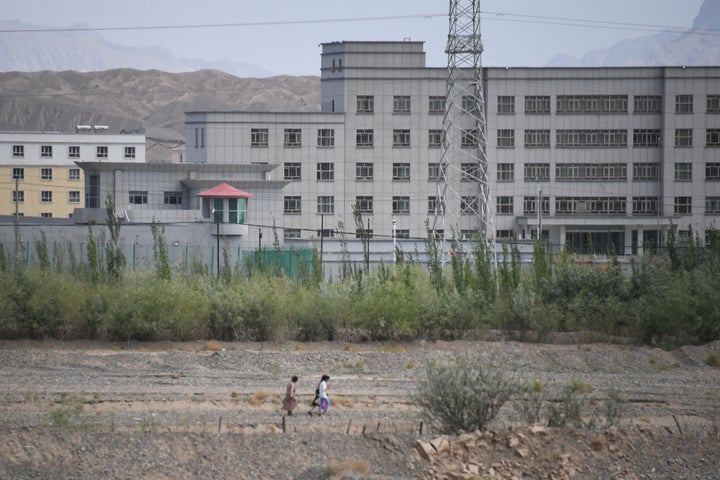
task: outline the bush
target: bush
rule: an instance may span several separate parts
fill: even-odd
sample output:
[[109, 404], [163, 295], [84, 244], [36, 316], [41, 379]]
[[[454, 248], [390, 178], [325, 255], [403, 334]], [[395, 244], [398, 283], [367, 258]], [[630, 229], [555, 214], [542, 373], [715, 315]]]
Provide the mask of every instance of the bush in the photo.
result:
[[496, 418], [504, 404], [515, 394], [522, 389], [514, 376], [505, 374], [494, 361], [484, 366], [478, 357], [472, 359], [461, 357], [450, 363], [444, 363], [432, 361], [427, 363], [425, 371], [426, 377], [419, 381], [416, 402], [422, 409], [425, 416], [431, 424], [437, 425], [442, 432], [449, 433], [464, 431], [485, 430], [490, 422]]

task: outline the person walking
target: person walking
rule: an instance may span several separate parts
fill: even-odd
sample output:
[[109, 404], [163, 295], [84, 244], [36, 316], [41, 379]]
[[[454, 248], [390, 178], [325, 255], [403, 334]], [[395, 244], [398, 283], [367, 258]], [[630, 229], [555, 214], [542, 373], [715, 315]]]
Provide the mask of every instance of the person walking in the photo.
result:
[[319, 396], [318, 404], [318, 413], [320, 416], [325, 415], [328, 411], [330, 404], [330, 400], [327, 394], [327, 391], [329, 387], [328, 383], [330, 379], [329, 375], [323, 374], [320, 383], [318, 386], [318, 398]]
[[286, 393], [284, 399], [283, 398], [282, 410], [287, 411], [288, 416], [293, 416], [293, 411], [298, 405], [296, 390], [296, 384], [298, 380], [298, 377], [294, 375], [288, 383], [286, 389]]

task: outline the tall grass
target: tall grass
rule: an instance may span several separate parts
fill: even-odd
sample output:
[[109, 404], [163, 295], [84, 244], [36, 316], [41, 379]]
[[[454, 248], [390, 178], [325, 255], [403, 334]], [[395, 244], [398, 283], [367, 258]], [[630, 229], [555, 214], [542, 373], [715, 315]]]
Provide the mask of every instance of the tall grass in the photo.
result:
[[[255, 269], [250, 274], [228, 268], [220, 278], [201, 269], [188, 273], [170, 272], [162, 251], [162, 230], [157, 230], [156, 270], [137, 274], [118, 268], [110, 275], [102, 258], [103, 232], [90, 230], [86, 258], [73, 258], [64, 269], [43, 260], [31, 268], [9, 255], [0, 244], [0, 339], [37, 338], [127, 340], [189, 340], [196, 339], [264, 341], [277, 340], [317, 341], [322, 340], [444, 339], [473, 338], [489, 328], [501, 330], [516, 340], [541, 341], [553, 332], [592, 332], [609, 337], [619, 335], [650, 344], [712, 341], [720, 338], [720, 248], [672, 248], [672, 255], [647, 255], [633, 261], [631, 272], [624, 272], [615, 261], [599, 268], [580, 263], [568, 252], [552, 259], [536, 245], [536, 263], [522, 266], [516, 253], [505, 247], [504, 259], [496, 269], [481, 240], [469, 255], [461, 252], [444, 269], [435, 250], [429, 266], [405, 260], [366, 271], [362, 265], [336, 280], [324, 280], [313, 273], [292, 278], [275, 268]], [[39, 258], [46, 258], [45, 237], [34, 245]]]

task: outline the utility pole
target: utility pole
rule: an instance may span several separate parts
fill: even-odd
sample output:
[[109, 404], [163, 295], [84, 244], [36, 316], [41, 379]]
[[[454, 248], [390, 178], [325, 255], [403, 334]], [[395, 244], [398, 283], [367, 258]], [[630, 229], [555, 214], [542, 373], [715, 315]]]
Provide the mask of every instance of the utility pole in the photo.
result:
[[397, 262], [397, 252], [396, 239], [397, 239], [396, 235], [396, 231], [397, 219], [393, 218], [392, 221], [392, 228], [393, 250], [393, 263], [396, 264]]

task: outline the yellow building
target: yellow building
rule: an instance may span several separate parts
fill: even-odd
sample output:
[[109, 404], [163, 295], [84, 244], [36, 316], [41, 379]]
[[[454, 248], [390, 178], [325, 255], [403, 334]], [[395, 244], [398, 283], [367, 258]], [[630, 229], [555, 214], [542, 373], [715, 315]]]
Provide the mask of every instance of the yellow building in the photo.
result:
[[0, 132], [0, 215], [13, 215], [52, 218], [71, 218], [75, 208], [85, 207], [85, 181], [82, 169], [74, 162], [122, 162], [145, 163], [145, 136], [141, 134], [109, 134], [104, 126], [79, 126], [77, 133], [43, 132]]

